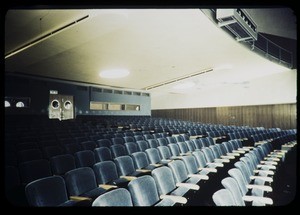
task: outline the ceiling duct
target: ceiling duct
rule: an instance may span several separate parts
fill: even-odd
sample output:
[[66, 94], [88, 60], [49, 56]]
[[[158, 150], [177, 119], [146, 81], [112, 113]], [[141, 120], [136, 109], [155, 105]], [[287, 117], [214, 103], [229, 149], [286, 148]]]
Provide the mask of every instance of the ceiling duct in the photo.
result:
[[243, 41], [256, 41], [257, 39], [257, 26], [251, 18], [249, 14], [243, 9], [217, 9], [216, 12], [216, 18], [218, 21], [218, 26], [227, 28], [235, 37], [238, 42]]

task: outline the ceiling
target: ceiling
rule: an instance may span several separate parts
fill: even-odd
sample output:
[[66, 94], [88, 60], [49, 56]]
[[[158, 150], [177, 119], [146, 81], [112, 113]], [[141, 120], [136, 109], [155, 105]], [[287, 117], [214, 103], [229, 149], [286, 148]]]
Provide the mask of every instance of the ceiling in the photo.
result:
[[[145, 90], [152, 86], [161, 85], [148, 90], [152, 94], [171, 93], [188, 93], [192, 90], [173, 89], [175, 84], [185, 81], [191, 81], [195, 84], [193, 89], [201, 91], [230, 84], [246, 84], [253, 80], [266, 75], [288, 71], [289, 69], [274, 63], [256, 54], [236, 41], [214, 23], [199, 9], [115, 9], [53, 10], [11, 10], [6, 14], [5, 25], [5, 56], [28, 43], [32, 45], [5, 59], [5, 71], [9, 73], [23, 74], [60, 79], [135, 90]], [[126, 69], [130, 70], [130, 75], [121, 79], [101, 79], [98, 72], [109, 69]], [[205, 73], [170, 84], [164, 83], [201, 72]], [[296, 26], [290, 25], [289, 38], [296, 37]], [[54, 31], [73, 22], [73, 24], [56, 33]], [[33, 42], [45, 35], [41, 42]], [[254, 14], [259, 12], [253, 9], [249, 12]], [[267, 21], [262, 24], [257, 26], [264, 26]]]

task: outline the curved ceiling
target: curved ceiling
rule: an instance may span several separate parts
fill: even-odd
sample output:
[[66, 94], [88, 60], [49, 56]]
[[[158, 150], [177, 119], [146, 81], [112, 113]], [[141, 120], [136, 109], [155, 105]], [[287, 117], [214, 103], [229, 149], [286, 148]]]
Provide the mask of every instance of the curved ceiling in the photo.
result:
[[[5, 71], [11, 73], [26, 74], [30, 75], [82, 82], [107, 86], [138, 90], [144, 90], [153, 85], [161, 84], [162, 86], [148, 90], [152, 93], [188, 93], [188, 90], [174, 89], [174, 84], [163, 84], [169, 81], [204, 71], [210, 72], [185, 79], [195, 83], [194, 90], [203, 90], [230, 84], [244, 84], [259, 77], [289, 70], [258, 55], [240, 44], [218, 27], [199, 9], [100, 9], [94, 10], [89, 9], [85, 10], [9, 10], [6, 16], [5, 27], [5, 55], [45, 35], [50, 34], [42, 40], [5, 59]], [[108, 69], [126, 69], [130, 71], [130, 75], [121, 79], [108, 79], [100, 78], [99, 72]], [[50, 33], [73, 22], [73, 24], [61, 31], [51, 34]]]

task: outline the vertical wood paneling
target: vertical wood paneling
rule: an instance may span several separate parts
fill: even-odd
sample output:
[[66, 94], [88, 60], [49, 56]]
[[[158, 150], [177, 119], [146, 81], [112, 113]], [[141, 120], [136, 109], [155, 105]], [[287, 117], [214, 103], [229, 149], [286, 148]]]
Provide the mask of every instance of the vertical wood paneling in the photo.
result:
[[278, 104], [276, 105], [245, 106], [229, 107], [196, 108], [157, 110], [152, 110], [152, 116], [157, 117], [177, 119], [198, 122], [203, 123], [207, 123], [229, 125], [235, 125], [240, 126], [245, 125], [253, 127], [259, 127], [272, 128], [277, 127], [283, 129], [289, 129], [297, 127], [296, 116], [297, 118], [296, 108], [296, 104]]

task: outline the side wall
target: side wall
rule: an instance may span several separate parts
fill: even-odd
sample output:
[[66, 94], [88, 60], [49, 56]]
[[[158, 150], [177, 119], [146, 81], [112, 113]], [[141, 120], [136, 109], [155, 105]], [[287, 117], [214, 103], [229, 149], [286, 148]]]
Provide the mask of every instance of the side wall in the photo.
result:
[[[101, 86], [97, 87], [84, 84], [74, 83], [43, 79], [20, 77], [9, 75], [5, 75], [5, 97], [30, 97], [31, 101], [30, 108], [5, 108], [5, 114], [44, 114], [48, 115], [49, 97], [50, 90], [54, 90], [58, 91], [58, 94], [67, 95], [74, 95], [75, 111], [75, 115], [134, 115], [147, 116], [151, 115], [151, 99], [150, 94], [141, 92], [130, 92], [130, 90], [125, 92], [132, 94], [125, 94], [123, 90], [112, 90], [108, 93], [104, 93]], [[140, 105], [140, 111], [130, 111], [120, 110], [116, 111], [98, 110], [90, 110], [90, 101], [105, 102], [112, 102], [130, 104]], [[100, 88], [99, 92], [92, 90], [96, 88]]]
[[256, 127], [262, 126], [266, 128], [272, 128], [277, 127], [283, 129], [293, 129], [297, 127], [296, 103], [292, 104], [282, 104], [266, 105], [244, 106], [217, 107], [205, 108], [194, 108], [174, 109], [170, 109], [152, 110], [152, 117], [156, 117], [171, 118], [192, 121], [197, 122], [217, 124], [232, 125], [246, 125]]

